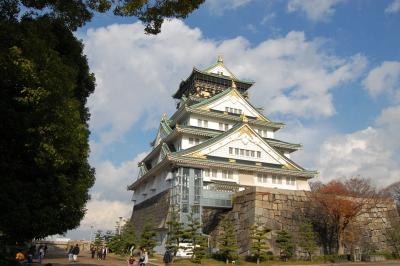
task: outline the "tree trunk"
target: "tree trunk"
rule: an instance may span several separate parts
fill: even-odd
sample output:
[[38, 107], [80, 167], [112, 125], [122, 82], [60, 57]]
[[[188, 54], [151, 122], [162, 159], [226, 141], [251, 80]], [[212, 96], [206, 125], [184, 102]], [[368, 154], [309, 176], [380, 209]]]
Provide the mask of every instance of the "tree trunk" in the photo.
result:
[[344, 255], [344, 251], [343, 236], [343, 232], [338, 232], [338, 255]]
[[226, 258], [226, 264], [229, 264], [229, 260], [230, 259]]
[[261, 264], [260, 263], [260, 259], [261, 258], [257, 257], [257, 265]]

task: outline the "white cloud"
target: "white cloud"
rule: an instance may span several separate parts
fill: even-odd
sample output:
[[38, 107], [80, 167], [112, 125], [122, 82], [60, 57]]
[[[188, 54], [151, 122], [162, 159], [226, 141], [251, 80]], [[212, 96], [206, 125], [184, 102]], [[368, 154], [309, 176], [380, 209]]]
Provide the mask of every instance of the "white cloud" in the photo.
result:
[[328, 21], [330, 17], [334, 14], [335, 10], [333, 7], [344, 0], [289, 0], [287, 7], [288, 12], [301, 12], [305, 14], [309, 20], [316, 21]]
[[110, 161], [93, 162], [96, 169], [96, 181], [90, 192], [92, 197], [88, 202], [86, 206], [87, 212], [81, 222], [80, 227], [73, 231], [67, 232], [72, 238], [87, 237], [90, 233], [92, 225], [95, 230], [113, 230], [118, 217], [130, 218], [133, 205], [130, 200], [133, 191], [127, 191], [127, 186], [132, 183], [136, 179], [138, 171], [137, 165], [144, 157], [148, 153], [141, 153], [131, 160], [127, 160], [119, 165], [116, 165]]
[[375, 97], [383, 93], [387, 93], [391, 95], [396, 95], [400, 87], [400, 61], [385, 61], [379, 66], [371, 70], [366, 78], [363, 82], [364, 87], [366, 88], [373, 97]]
[[106, 146], [116, 141], [123, 140], [124, 134], [136, 124], [156, 126], [163, 112], [170, 114], [175, 110], [171, 96], [178, 87], [180, 81], [188, 76], [193, 66], [204, 67], [212, 64], [217, 54], [223, 54], [227, 66], [240, 77], [249, 78], [257, 82], [250, 91], [252, 99], [257, 105], [265, 107], [266, 113], [280, 113], [312, 118], [329, 117], [335, 113], [331, 94], [334, 89], [358, 77], [367, 64], [366, 57], [358, 55], [342, 59], [325, 51], [326, 41], [319, 39], [307, 40], [303, 32], [289, 32], [286, 36], [267, 40], [254, 47], [243, 36], [218, 42], [204, 38], [198, 28], [191, 29], [178, 19], [163, 23], [162, 33], [156, 36], [143, 35], [143, 26], [139, 23], [128, 25], [114, 25], [89, 31], [84, 38], [85, 48], [91, 69], [95, 73], [98, 85], [95, 92], [88, 101], [91, 114], [90, 128], [97, 138], [92, 139], [91, 147], [94, 157], [102, 154]]
[[113, 230], [118, 219], [118, 217], [130, 218], [133, 206], [130, 201], [125, 202], [108, 200], [92, 200], [87, 203], [87, 212], [79, 227], [78, 231], [84, 231], [89, 229], [93, 226], [94, 230]]
[[247, 5], [248, 3], [252, 1], [253, 0], [206, 0], [206, 4], [211, 12], [212, 13], [218, 15], [222, 15], [225, 11], [230, 10], [236, 9], [243, 6]]
[[386, 7], [385, 12], [386, 13], [395, 13], [400, 12], [400, 0], [393, 0], [390, 5]]
[[265, 25], [269, 23], [276, 18], [276, 14], [273, 12], [271, 13], [270, 13], [264, 16], [260, 23], [260, 24]]
[[378, 185], [382, 187], [399, 180], [400, 176], [400, 143], [398, 140], [398, 133], [400, 129], [400, 106], [394, 106], [383, 110], [377, 120], [374, 126], [348, 134], [329, 137], [321, 146], [316, 164], [321, 174], [321, 179], [326, 181], [335, 178], [347, 177], [359, 175], [363, 177], [370, 178]]

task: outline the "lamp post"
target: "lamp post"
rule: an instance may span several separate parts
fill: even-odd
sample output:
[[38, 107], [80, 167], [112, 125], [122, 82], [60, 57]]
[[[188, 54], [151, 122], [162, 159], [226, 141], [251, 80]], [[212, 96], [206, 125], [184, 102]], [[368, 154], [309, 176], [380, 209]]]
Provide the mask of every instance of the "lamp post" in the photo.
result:
[[92, 225], [89, 227], [91, 228], [90, 233], [90, 242], [93, 242], [93, 239], [92, 241], [93, 237], [93, 230], [94, 226]]

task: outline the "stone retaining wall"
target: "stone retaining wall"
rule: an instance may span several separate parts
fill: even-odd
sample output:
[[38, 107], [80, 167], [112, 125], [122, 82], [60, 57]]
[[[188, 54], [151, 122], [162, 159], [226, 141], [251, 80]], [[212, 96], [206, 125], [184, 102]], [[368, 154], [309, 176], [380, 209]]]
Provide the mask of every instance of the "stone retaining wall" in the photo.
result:
[[[290, 232], [295, 236], [299, 230], [299, 226], [303, 221], [304, 214], [309, 207], [309, 201], [306, 192], [256, 187], [252, 187], [240, 192], [236, 193], [233, 199], [233, 209], [227, 213], [234, 224], [235, 224], [239, 249], [239, 254], [246, 254], [249, 249], [249, 228], [255, 221], [256, 217], [261, 217], [263, 223], [268, 227], [273, 230], [269, 237], [271, 249], [275, 254], [279, 254], [275, 244], [276, 231], [284, 229]], [[391, 250], [390, 244], [388, 244], [386, 232], [391, 226], [390, 219], [399, 219], [394, 202], [388, 201], [378, 205], [364, 214], [357, 217], [356, 222], [351, 227], [359, 241], [369, 241], [380, 251], [386, 251]], [[213, 231], [209, 233], [212, 239], [210, 243], [216, 243], [215, 238], [220, 234], [218, 226]], [[205, 220], [205, 223], [211, 223]]]
[[160, 230], [167, 229], [166, 221], [168, 217], [169, 203], [169, 190], [166, 191], [162, 192], [154, 197], [139, 204], [134, 206], [131, 218], [131, 222], [132, 220], [136, 231], [136, 235], [139, 237], [146, 222], [150, 222], [156, 230]]

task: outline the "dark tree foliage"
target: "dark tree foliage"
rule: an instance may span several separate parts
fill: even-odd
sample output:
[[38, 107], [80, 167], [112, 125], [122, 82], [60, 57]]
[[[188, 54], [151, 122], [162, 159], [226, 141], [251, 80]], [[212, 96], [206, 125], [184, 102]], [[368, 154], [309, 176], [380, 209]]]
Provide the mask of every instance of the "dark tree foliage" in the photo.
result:
[[256, 219], [255, 223], [250, 227], [250, 234], [249, 236], [251, 240], [251, 244], [250, 247], [251, 254], [256, 260], [257, 264], [260, 264], [260, 261], [265, 259], [266, 257], [269, 246], [267, 239], [267, 235], [271, 230], [264, 224], [261, 222], [262, 217], [258, 216]]
[[238, 258], [237, 249], [238, 251], [236, 235], [234, 225], [231, 221], [228, 216], [225, 216], [223, 220], [221, 222], [221, 227], [222, 231], [220, 236], [219, 237], [218, 241], [219, 253], [225, 260], [228, 265], [229, 261], [235, 260]]
[[187, 215], [188, 221], [187, 227], [184, 231], [183, 236], [184, 234], [185, 239], [189, 240], [192, 247], [192, 250], [191, 261], [195, 263], [201, 263], [201, 261], [206, 255], [207, 243], [207, 239], [202, 234], [201, 230], [202, 226], [200, 220], [194, 213], [194, 208], [193, 206], [189, 215]]
[[0, 194], [0, 238], [7, 243], [19, 243], [35, 238], [40, 238], [53, 234], [63, 233], [67, 230], [76, 228], [85, 213], [85, 204], [89, 198], [88, 189], [94, 184], [94, 171], [88, 163], [88, 138], [89, 134], [88, 125], [89, 113], [85, 106], [87, 98], [95, 88], [94, 77], [89, 71], [87, 61], [82, 52], [82, 45], [63, 24], [48, 17], [43, 17], [35, 20], [24, 18], [18, 21], [1, 17], [0, 24], [0, 113], [1, 117], [0, 130], [0, 175], [2, 183], [2, 190]]
[[156, 239], [155, 241], [156, 233], [155, 231], [154, 231], [152, 223], [149, 221], [147, 221], [144, 226], [143, 230], [141, 234], [140, 243], [140, 247], [141, 247], [147, 250], [148, 254], [151, 255], [154, 253], [154, 249], [157, 243]]
[[70, 29], [74, 30], [91, 20], [95, 12], [105, 13], [111, 10], [115, 15], [124, 16], [136, 16], [145, 26], [145, 32], [149, 34], [159, 34], [164, 19], [177, 18], [185, 18], [202, 4], [205, 0], [111, 0], [76, 0], [72, 1], [64, 0], [3, 0], [0, 4], [0, 16], [10, 17], [14, 17], [21, 12], [23, 14], [35, 17], [45, 15], [60, 21]]
[[184, 236], [184, 226], [182, 222], [180, 222], [180, 219], [178, 211], [179, 211], [176, 206], [171, 206], [171, 208], [169, 214], [169, 219], [167, 223], [168, 227], [167, 239], [166, 243], [166, 247], [172, 252], [174, 257], [175, 257], [178, 251], [181, 241]]
[[280, 250], [280, 258], [286, 261], [291, 258], [294, 254], [294, 244], [292, 238], [292, 237], [289, 232], [285, 231], [286, 230], [282, 230], [277, 232], [276, 244]]

